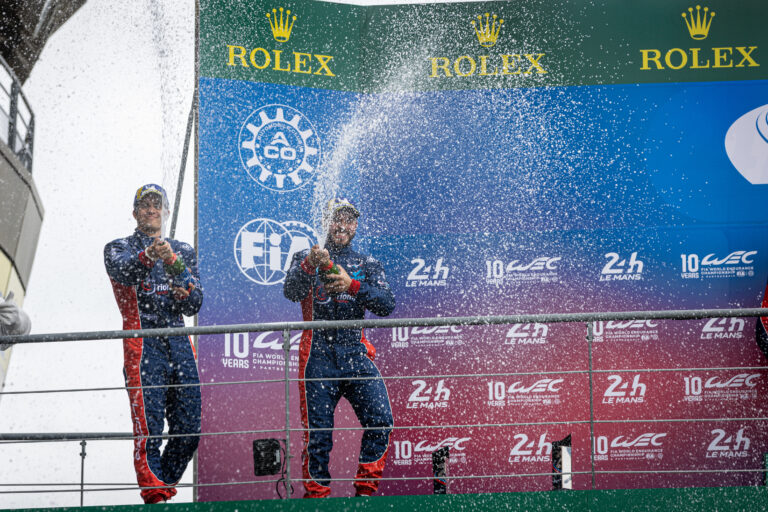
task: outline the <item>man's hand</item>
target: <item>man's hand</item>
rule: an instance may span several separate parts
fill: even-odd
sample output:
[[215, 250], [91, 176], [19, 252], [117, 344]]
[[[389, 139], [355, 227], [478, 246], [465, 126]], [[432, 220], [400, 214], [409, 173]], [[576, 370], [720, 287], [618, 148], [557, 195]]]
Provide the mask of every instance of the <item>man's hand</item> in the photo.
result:
[[173, 252], [168, 242], [156, 237], [151, 244], [145, 251], [145, 255], [150, 259], [154, 261], [159, 259], [166, 260], [172, 258]]
[[172, 287], [173, 298], [178, 301], [186, 299], [195, 288], [194, 284], [190, 284], [188, 290], [181, 287], [176, 286]]
[[327, 250], [322, 248], [318, 245], [314, 245], [311, 249], [309, 254], [307, 258], [309, 265], [316, 268], [320, 266], [327, 266], [330, 261], [329, 254]]
[[324, 286], [327, 292], [333, 294], [340, 294], [346, 292], [349, 288], [352, 282], [351, 278], [343, 267], [337, 264], [340, 274], [326, 274], [325, 279], [326, 281]]

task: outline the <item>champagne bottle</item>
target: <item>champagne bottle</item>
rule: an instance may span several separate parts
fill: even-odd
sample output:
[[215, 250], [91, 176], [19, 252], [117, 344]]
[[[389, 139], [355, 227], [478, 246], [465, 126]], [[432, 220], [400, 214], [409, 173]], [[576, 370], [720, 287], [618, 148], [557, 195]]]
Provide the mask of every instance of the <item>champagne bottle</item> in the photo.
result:
[[174, 253], [171, 259], [167, 260], [164, 260], [164, 266], [165, 272], [171, 276], [176, 276], [182, 273], [186, 268], [185, 262], [181, 256], [175, 253]]
[[328, 277], [331, 275], [339, 275], [340, 273], [339, 267], [333, 261], [329, 260], [329, 263], [325, 266], [320, 268], [320, 275], [321, 279], [325, 282], [329, 281]]
[[164, 269], [166, 273], [171, 279], [171, 286], [178, 287], [188, 290], [193, 283], [193, 278], [184, 261], [181, 255], [174, 253], [173, 258], [169, 261], [164, 261]]

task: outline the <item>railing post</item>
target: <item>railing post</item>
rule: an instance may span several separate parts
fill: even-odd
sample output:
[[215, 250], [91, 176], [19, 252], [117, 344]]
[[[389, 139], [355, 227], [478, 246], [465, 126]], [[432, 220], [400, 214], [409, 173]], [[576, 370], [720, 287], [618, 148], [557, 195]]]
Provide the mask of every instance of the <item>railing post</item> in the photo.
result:
[[285, 379], [285, 465], [286, 469], [285, 476], [285, 499], [289, 499], [292, 487], [291, 482], [291, 464], [290, 421], [290, 382], [289, 378], [290, 358], [290, 331], [286, 329], [283, 332], [284, 369]]
[[591, 450], [590, 454], [592, 485], [592, 489], [596, 488], [595, 467], [595, 460], [594, 462], [595, 450], [594, 423], [594, 407], [593, 384], [593, 358], [592, 354], [593, 330], [594, 322], [587, 322], [587, 334], [586, 338], [588, 343], [588, 366], [589, 388], [590, 420], [590, 444]]
[[17, 135], [16, 131], [18, 111], [18, 103], [20, 87], [13, 76], [12, 78], [9, 113], [8, 138], [7, 144], [11, 151], [15, 153], [17, 144], [16, 145]]
[[80, 507], [84, 507], [84, 463], [86, 455], [86, 447], [87, 443], [85, 440], [81, 440], [80, 444], [81, 446], [81, 454], [80, 452], [81, 460], [81, 472], [80, 493]]

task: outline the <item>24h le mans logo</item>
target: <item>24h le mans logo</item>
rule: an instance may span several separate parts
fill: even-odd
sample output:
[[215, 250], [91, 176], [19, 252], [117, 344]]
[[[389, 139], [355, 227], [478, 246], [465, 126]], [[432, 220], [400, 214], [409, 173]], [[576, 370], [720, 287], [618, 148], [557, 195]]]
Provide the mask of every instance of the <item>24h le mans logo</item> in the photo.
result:
[[238, 143], [241, 162], [251, 178], [267, 189], [280, 192], [292, 191], [302, 187], [313, 178], [321, 157], [320, 141], [311, 122], [300, 112], [286, 105], [273, 104], [264, 106], [250, 114], [240, 131]]

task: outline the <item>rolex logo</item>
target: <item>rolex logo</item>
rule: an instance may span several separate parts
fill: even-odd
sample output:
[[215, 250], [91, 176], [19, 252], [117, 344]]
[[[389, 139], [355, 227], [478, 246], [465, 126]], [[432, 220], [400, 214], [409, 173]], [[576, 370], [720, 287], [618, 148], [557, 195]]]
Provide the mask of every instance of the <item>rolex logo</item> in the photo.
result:
[[495, 14], [493, 14], [492, 19], [489, 13], [485, 13], [485, 18], [484, 22], [481, 14], [477, 16], [477, 22], [473, 20], [471, 23], [474, 28], [480, 45], [484, 47], [491, 47], [495, 45], [497, 41], [501, 27], [503, 23], [503, 19], [496, 19], [499, 17]]
[[702, 40], [707, 38], [713, 17], [715, 16], [715, 12], [709, 12], [709, 7], [704, 7], [702, 16], [702, 11], [701, 6], [697, 5], [695, 17], [692, 6], [688, 8], [688, 13], [683, 12], [682, 16], [685, 20], [688, 31], [692, 39], [697, 40]]
[[282, 43], [288, 41], [294, 24], [297, 17], [296, 15], [291, 16], [291, 11], [289, 10], [285, 11], [285, 18], [283, 7], [279, 7], [279, 20], [278, 17], [277, 9], [272, 9], [272, 13], [267, 12], [266, 15], [269, 21], [273, 36], [275, 40]]

